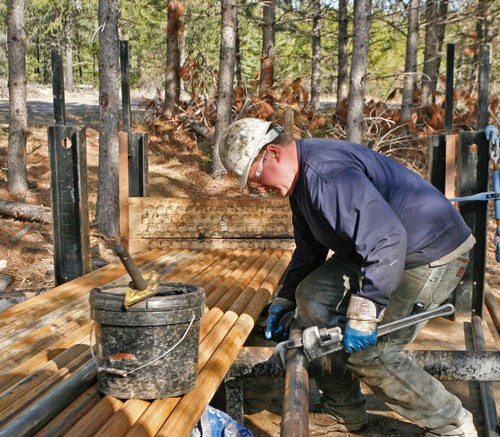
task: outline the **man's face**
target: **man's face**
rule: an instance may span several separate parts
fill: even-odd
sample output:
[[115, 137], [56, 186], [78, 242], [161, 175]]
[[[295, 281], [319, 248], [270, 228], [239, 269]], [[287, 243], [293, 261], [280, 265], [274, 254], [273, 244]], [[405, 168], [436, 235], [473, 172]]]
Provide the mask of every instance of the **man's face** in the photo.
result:
[[282, 196], [290, 195], [293, 189], [295, 174], [291, 170], [288, 160], [280, 146], [270, 144], [265, 148], [265, 152], [261, 152], [254, 161], [249, 171], [248, 184], [261, 192], [273, 193]]

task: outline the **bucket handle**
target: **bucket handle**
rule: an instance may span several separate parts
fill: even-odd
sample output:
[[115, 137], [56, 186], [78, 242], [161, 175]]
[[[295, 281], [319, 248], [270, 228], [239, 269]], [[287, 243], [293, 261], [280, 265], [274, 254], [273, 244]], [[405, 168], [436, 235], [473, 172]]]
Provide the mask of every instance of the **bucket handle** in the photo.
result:
[[98, 360], [94, 352], [94, 347], [93, 349], [92, 343], [94, 332], [94, 327], [95, 323], [92, 323], [90, 333], [90, 351], [92, 358], [97, 364], [97, 372], [104, 372], [112, 374], [123, 377], [126, 377], [131, 374], [135, 372], [151, 365], [160, 360], [180, 345], [187, 335], [193, 324], [195, 320], [195, 314], [193, 314], [192, 318], [186, 330], [180, 339], [171, 347], [156, 358], [147, 363], [128, 371], [111, 367], [107, 367], [99, 366]]

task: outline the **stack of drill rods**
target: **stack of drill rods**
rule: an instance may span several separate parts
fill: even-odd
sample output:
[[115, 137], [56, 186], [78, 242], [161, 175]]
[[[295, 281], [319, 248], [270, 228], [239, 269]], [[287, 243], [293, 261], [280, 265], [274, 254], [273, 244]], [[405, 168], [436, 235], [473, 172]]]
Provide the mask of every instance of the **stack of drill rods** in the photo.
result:
[[170, 436], [187, 437], [191, 432], [218, 388], [224, 377], [253, 328], [255, 323], [267, 301], [278, 284], [280, 279], [287, 267], [291, 256], [289, 252], [282, 255], [276, 265], [258, 289], [250, 287], [244, 290], [253, 295], [244, 309], [235, 308], [235, 311], [239, 316], [217, 349], [203, 368], [199, 375], [198, 385], [196, 389], [182, 397], [156, 436]]
[[13, 370], [10, 375], [6, 374], [1, 378], [0, 409], [0, 424], [5, 423], [17, 413], [30, 405], [53, 387], [71, 375], [74, 371], [91, 358], [89, 354], [89, 334], [90, 322], [87, 315], [83, 323], [76, 331], [77, 336], [72, 335], [73, 331], [66, 331], [66, 336], [55, 344], [50, 345], [54, 350], [66, 346], [65, 350], [51, 360], [46, 354], [35, 355]]
[[[239, 270], [234, 268], [239, 265], [244, 266], [248, 264], [247, 260], [251, 254], [255, 255], [260, 252], [252, 251], [245, 251], [242, 255], [238, 256], [240, 251], [230, 251], [230, 256], [226, 257], [227, 253], [222, 252], [218, 254], [220, 259], [215, 259], [216, 263], [215, 267], [209, 268], [213, 261], [210, 262], [211, 254], [206, 255], [203, 259], [206, 264], [202, 267], [198, 261], [198, 271], [194, 271], [193, 274], [189, 274], [195, 269], [187, 268], [184, 264], [177, 272], [173, 271], [168, 275], [162, 278], [162, 280], [168, 280], [175, 279], [176, 282], [185, 280], [193, 282], [194, 278], [199, 277], [200, 279], [195, 282], [203, 286], [208, 286], [207, 291], [209, 292], [217, 285], [219, 281], [214, 281], [212, 277], [221, 271], [224, 272], [230, 271], [234, 273], [233, 275], [229, 275], [227, 277], [233, 276], [232, 280], [239, 278]], [[207, 278], [203, 281], [203, 275]], [[210, 281], [205, 284], [205, 283], [208, 278]], [[226, 265], [229, 261], [230, 263]]]
[[[168, 417], [170, 413], [177, 411], [176, 407], [185, 405], [189, 412], [182, 412], [181, 417], [189, 422], [182, 427], [188, 429], [187, 435], [194, 426], [222, 380], [227, 370], [234, 359], [231, 355], [239, 350], [252, 329], [255, 320], [259, 315], [271, 292], [264, 293], [255, 291], [259, 285], [266, 286], [266, 281], [260, 275], [244, 289], [229, 310], [224, 315], [218, 306], [213, 308], [202, 320], [199, 366], [200, 371], [197, 389], [189, 394], [193, 399], [181, 405], [181, 397], [157, 400], [153, 402], [147, 411], [129, 431], [128, 436], [155, 435]], [[288, 263], [288, 260], [275, 265], [268, 277], [275, 277], [275, 282], [268, 284], [269, 289], [274, 289]], [[246, 309], [247, 314], [252, 306], [251, 299], [260, 296], [257, 300], [257, 305], [250, 319], [244, 315], [242, 321], [246, 318], [247, 328], [245, 333], [238, 324], [238, 316]], [[166, 435], [180, 435], [182, 425], [177, 423], [178, 419], [174, 414], [175, 423], [171, 424], [164, 430], [160, 430]], [[219, 321], [211, 330], [204, 322], [209, 320], [215, 314]], [[105, 435], [115, 430], [112, 426], [105, 426], [97, 435]], [[276, 257], [271, 257], [266, 267], [277, 261]], [[225, 345], [229, 347], [230, 351], [218, 351]], [[270, 269], [261, 269], [265, 276]], [[234, 342], [234, 332], [240, 341]], [[214, 354], [218, 354], [218, 358], [214, 358]], [[106, 425], [113, 425], [111, 421]], [[115, 414], [116, 418], [121, 417]]]
[[[67, 432], [73, 424], [88, 413], [90, 409], [94, 407], [97, 403], [101, 401], [102, 397], [97, 389], [97, 385], [95, 384], [87, 389], [72, 402], [68, 404], [66, 410], [72, 413], [67, 415], [60, 414], [55, 418], [46, 426], [34, 435], [38, 437], [45, 436], [50, 436], [54, 437], [59, 436], [70, 436]], [[117, 404], [121, 404], [121, 401], [113, 397], [109, 396], [110, 402], [107, 404], [102, 404], [102, 410], [97, 413], [99, 414], [110, 415], [107, 411], [108, 407]]]
[[[13, 342], [24, 335], [26, 331], [31, 332], [38, 327], [42, 327], [54, 321], [61, 315], [65, 315], [73, 309], [79, 308], [78, 303], [88, 301], [88, 292], [94, 287], [106, 285], [111, 281], [124, 276], [125, 270], [121, 264], [114, 263], [79, 278], [75, 280], [57, 287], [43, 294], [32, 298], [11, 307], [0, 313], [0, 323], [1, 335], [0, 344], [9, 341]], [[142, 258], [137, 262], [143, 265], [149, 260]], [[171, 259], [172, 254], [168, 253], [165, 258]], [[156, 252], [150, 256], [159, 256]]]
[[[76, 344], [83, 344], [86, 352], [88, 352], [90, 322], [88, 318], [88, 303], [82, 302], [85, 307], [82, 311], [85, 311], [85, 317], [79, 315], [75, 329], [71, 329], [71, 325], [65, 324], [65, 336], [55, 343], [51, 345], [52, 348], [63, 349], [67, 349], [54, 359], [49, 360], [46, 353], [38, 354], [30, 359], [26, 360], [19, 366], [15, 370], [15, 375], [22, 378], [22, 375], [29, 375], [26, 382], [22, 379], [18, 381], [8, 376], [0, 379], [0, 390], [7, 390], [13, 392], [15, 391], [17, 396], [25, 391], [30, 391], [35, 386], [38, 381], [42, 380], [45, 385], [54, 382], [46, 377], [52, 374], [56, 380], [63, 378], [65, 371], [60, 369], [67, 366], [67, 362], [73, 358], [75, 347], [70, 347], [75, 344], [75, 339], [78, 340]], [[218, 260], [216, 256], [209, 256], [214, 263]], [[33, 335], [44, 335], [38, 329]], [[200, 264], [195, 260], [192, 265]], [[69, 315], [65, 318], [71, 320]], [[36, 367], [40, 367], [37, 372]], [[74, 310], [73, 317], [76, 313]]]
[[[68, 301], [74, 297], [89, 291], [93, 287], [106, 284], [125, 273], [125, 269], [121, 263], [113, 263], [87, 274], [67, 283], [61, 285], [41, 295], [32, 298], [18, 304], [12, 306], [0, 312], [0, 331], [3, 337], [7, 334], [11, 335], [15, 333], [21, 328], [28, 327], [32, 327], [34, 323], [40, 322], [39, 316], [56, 310], [61, 304], [61, 300]], [[160, 251], [154, 250], [145, 255], [137, 258], [136, 261], [139, 265], [143, 265], [148, 258], [156, 256]]]
[[[263, 255], [267, 260], [248, 286], [241, 292], [243, 285], [238, 286], [234, 285], [229, 291], [235, 299], [229, 311], [223, 313], [228, 309], [227, 304], [214, 306], [201, 320], [199, 367], [200, 377], [210, 375], [209, 381], [213, 389], [206, 402], [202, 401], [200, 415], [208, 403], [234, 358], [230, 358], [222, 368], [219, 363], [212, 369], [206, 367], [207, 362], [214, 362], [210, 357], [221, 344], [231, 340], [228, 336], [231, 331], [238, 332], [238, 315], [242, 313], [252, 298], [256, 295], [255, 290], [259, 287], [274, 290], [289, 261], [289, 253], [284, 254], [280, 251], [270, 255], [266, 251]], [[105, 424], [96, 423], [95, 416], [92, 412], [85, 416], [80, 423], [70, 430], [70, 434], [87, 435], [122, 435], [119, 431], [131, 425], [144, 406], [142, 402], [136, 403], [132, 400], [125, 402], [122, 408], [116, 409], [116, 401], [111, 405], [109, 397], [105, 397], [95, 406], [94, 411], [110, 410], [117, 411]], [[162, 426], [169, 414], [179, 402], [181, 398], [174, 398], [154, 400], [130, 431], [128, 435], [153, 435]], [[253, 312], [251, 326], [262, 310], [270, 294], [269, 290], [264, 293], [261, 291], [257, 293], [260, 297]], [[247, 333], [242, 337], [238, 336], [240, 344], [232, 344], [231, 349], [236, 354], [252, 329], [246, 320]], [[248, 278], [239, 276], [239, 280], [248, 283]], [[205, 385], [198, 383], [198, 389], [205, 390]], [[193, 419], [189, 412], [190, 420], [194, 422], [191, 429], [198, 419]], [[253, 264], [261, 262], [262, 255]], [[170, 435], [178, 435], [177, 431]]]
[[[0, 339], [0, 346], [4, 352], [0, 358], [0, 369], [4, 372], [40, 353], [46, 356], [47, 350], [62, 337], [73, 336], [73, 330], [78, 331], [80, 327], [88, 322], [89, 314], [88, 293], [93, 287], [108, 284], [110, 280], [109, 272], [103, 272], [99, 270], [92, 274], [86, 275], [73, 281], [73, 287], [67, 289], [65, 284], [56, 288], [44, 295], [38, 296], [19, 304], [25, 308], [27, 320], [26, 327], [23, 323], [26, 318], [16, 314], [8, 314], [6, 318], [1, 317], [4, 313], [0, 313], [0, 318], [5, 322], [9, 321], [14, 325], [18, 325], [18, 334], [11, 333], [9, 328], [4, 330]], [[171, 252], [163, 256], [158, 256], [157, 265], [173, 262], [175, 257]], [[119, 274], [125, 278], [123, 267], [112, 269], [114, 279]], [[61, 286], [68, 291], [65, 295], [60, 293]], [[197, 255], [194, 251], [192, 256]], [[38, 316], [38, 320], [33, 318]], [[40, 305], [36, 306], [37, 301]]]
[[[73, 330], [65, 331], [66, 336], [51, 346], [59, 349], [63, 348], [67, 349], [52, 360], [47, 360], [47, 356], [36, 356], [31, 359], [26, 361], [20, 366], [16, 368], [16, 375], [21, 375], [25, 374], [29, 375], [28, 382], [24, 381], [15, 381], [10, 377], [0, 378], [2, 384], [0, 390], [4, 390], [8, 387], [10, 391], [16, 390], [17, 395], [23, 391], [23, 382], [27, 390], [36, 385], [36, 381], [43, 380], [45, 384], [48, 384], [47, 375], [57, 373], [60, 375], [54, 375], [54, 378], [60, 378], [63, 372], [58, 370], [62, 367], [66, 367], [68, 360], [71, 360], [75, 347], [70, 347], [75, 344], [75, 339], [78, 340], [76, 344], [83, 344], [86, 352], [88, 352], [90, 322], [88, 319], [88, 310], [86, 309], [87, 316], [84, 320], [83, 324], [77, 325], [77, 329]], [[33, 372], [36, 368], [36, 364], [41, 365], [38, 371]], [[218, 259], [216, 257], [212, 257], [214, 262]], [[80, 354], [82, 352], [80, 347]]]
[[[250, 266], [256, 263], [263, 264], [265, 258], [269, 258], [270, 252], [266, 250], [263, 254], [261, 250], [246, 250], [234, 259], [230, 257], [222, 259], [219, 266], [224, 270], [231, 267], [239, 266], [240, 268], [230, 271], [223, 279], [222, 287], [227, 281], [233, 284], [239, 280], [240, 285], [234, 287], [237, 294], [251, 279], [250, 272], [244, 272], [245, 268]], [[126, 401], [125, 412], [121, 409], [104, 424], [99, 424], [92, 420], [90, 424], [87, 416], [71, 430], [71, 434], [80, 435], [97, 435], [98, 432], [103, 435], [115, 435], [114, 433], [125, 425], [129, 426], [133, 422], [130, 414], [133, 414], [135, 404], [134, 400]], [[190, 273], [185, 271], [179, 272], [175, 279], [184, 282], [190, 282], [204, 287], [207, 294], [210, 294], [220, 281], [213, 281], [214, 277], [220, 277], [216, 268], [214, 272], [204, 269], [193, 277]], [[214, 325], [214, 321], [218, 320], [210, 313], [216, 313], [219, 319], [223, 316], [225, 308], [218, 308], [207, 313], [202, 319], [200, 325], [200, 343], [202, 343], [208, 332]], [[203, 361], [203, 347], [200, 347], [200, 353], [199, 362]], [[142, 402], [137, 404], [139, 409], [143, 406]], [[223, 265], [229, 261], [226, 267]], [[97, 405], [96, 409], [101, 408]], [[209, 321], [208, 327], [206, 321]], [[103, 431], [98, 431], [102, 428]]]

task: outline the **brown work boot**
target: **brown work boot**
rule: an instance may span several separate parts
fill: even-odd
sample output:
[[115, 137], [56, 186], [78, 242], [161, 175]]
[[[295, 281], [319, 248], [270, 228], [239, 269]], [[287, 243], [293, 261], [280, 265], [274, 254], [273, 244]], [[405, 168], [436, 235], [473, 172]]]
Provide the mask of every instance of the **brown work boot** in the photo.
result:
[[345, 432], [358, 431], [365, 427], [367, 423], [367, 419], [366, 415], [354, 420], [348, 420], [337, 418], [330, 414], [324, 413], [311, 413], [309, 416], [309, 436], [319, 436], [323, 435], [327, 436], [333, 432]]

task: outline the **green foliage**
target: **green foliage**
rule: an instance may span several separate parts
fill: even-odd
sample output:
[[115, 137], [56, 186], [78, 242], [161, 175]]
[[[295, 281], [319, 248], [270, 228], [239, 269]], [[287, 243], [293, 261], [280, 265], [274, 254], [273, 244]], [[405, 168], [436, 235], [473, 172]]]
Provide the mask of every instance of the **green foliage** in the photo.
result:
[[[99, 0], [25, 0], [25, 25], [27, 37], [27, 80], [45, 83], [51, 83], [51, 47], [58, 47], [63, 50], [72, 43], [74, 76], [76, 84], [98, 84], [98, 34], [97, 11]], [[129, 41], [130, 59], [129, 66], [131, 87], [155, 92], [164, 88], [166, 44], [167, 0], [120, 0], [120, 39]], [[405, 58], [408, 0], [379, 0], [374, 3], [369, 58], [368, 74], [365, 82], [367, 94], [381, 99], [402, 85]], [[310, 0], [276, 0], [276, 45], [275, 84], [301, 77], [303, 86], [309, 87], [311, 68], [311, 36], [312, 22]], [[206, 92], [214, 94], [219, 63], [220, 19], [221, 0], [180, 0], [186, 9], [182, 19], [184, 25], [183, 46], [183, 61], [195, 62], [199, 69], [196, 79]], [[470, 0], [458, 0], [450, 3], [450, 13], [445, 42], [456, 43], [457, 82], [463, 85], [475, 79], [474, 56], [477, 51], [477, 39], [475, 35], [477, 3]], [[258, 0], [239, 0], [238, 5], [239, 54], [244, 84], [252, 89], [255, 85], [260, 67], [262, 4]], [[337, 73], [337, 47], [338, 33], [336, 1], [324, 0], [322, 12], [322, 89], [324, 94], [335, 92]], [[7, 31], [5, 18], [0, 23], [0, 77], [7, 77]], [[498, 36], [493, 45], [491, 75], [494, 82], [499, 75]], [[423, 53], [423, 17], [422, 13], [419, 54], [420, 70]], [[6, 0], [0, 0], [0, 16], [6, 17]], [[440, 68], [444, 72], [444, 58]], [[349, 19], [352, 19], [352, 1]]]

